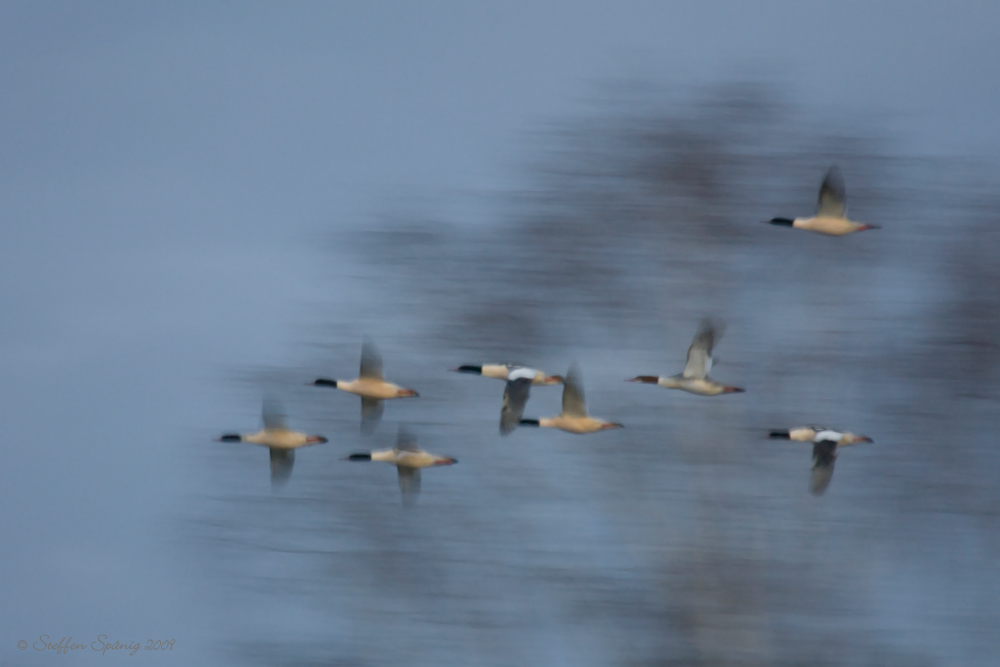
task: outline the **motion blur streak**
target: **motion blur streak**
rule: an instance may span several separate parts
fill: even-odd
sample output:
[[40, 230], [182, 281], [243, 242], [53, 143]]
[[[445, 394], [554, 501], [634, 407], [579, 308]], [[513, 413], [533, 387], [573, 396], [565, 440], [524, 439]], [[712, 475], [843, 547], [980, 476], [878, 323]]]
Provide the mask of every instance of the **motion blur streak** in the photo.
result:
[[[421, 400], [400, 405], [399, 420], [414, 424], [428, 450], [452, 452], [464, 465], [434, 479], [413, 511], [402, 511], [389, 466], [303, 465], [281, 504], [265, 493], [249, 498], [224, 485], [245, 486], [236, 476], [222, 477], [219, 498], [204, 508], [204, 531], [222, 576], [247, 588], [250, 599], [295, 601], [302, 627], [295, 638], [267, 632], [239, 645], [247, 659], [285, 664], [584, 665], [988, 665], [996, 649], [1000, 462], [995, 434], [1000, 331], [1000, 214], [995, 166], [952, 159], [893, 158], [892, 144], [863, 127], [833, 135], [766, 88], [742, 85], [710, 88], [685, 105], [647, 89], [616, 90], [617, 99], [584, 120], [565, 122], [533, 156], [526, 189], [498, 200], [493, 224], [474, 226], [413, 211], [335, 238], [338, 266], [353, 257], [369, 291], [332, 302], [317, 344], [338, 348], [302, 362], [322, 373], [367, 330], [379, 330], [402, 381], [420, 385]], [[495, 426], [500, 385], [463, 382], [447, 370], [469, 359], [507, 361], [556, 370], [577, 359], [587, 379], [588, 402], [629, 428], [581, 438], [557, 432], [517, 431], [501, 441]], [[622, 382], [640, 372], [676, 373], [693, 331], [704, 316], [717, 316], [730, 326], [716, 351], [719, 373], [748, 393], [713, 399]], [[883, 229], [842, 238], [792, 234], [759, 221], [815, 206], [816, 185], [833, 162], [845, 172], [852, 214]], [[876, 441], [843, 457], [825, 497], [808, 494], [811, 446], [765, 439], [773, 424], [848, 424]], [[367, 441], [371, 448], [392, 446], [393, 423], [363, 442], [356, 429], [356, 409], [312, 395], [304, 400], [333, 444], [316, 454], [333, 457]], [[559, 392], [538, 390], [530, 403], [539, 414], [558, 413]]]

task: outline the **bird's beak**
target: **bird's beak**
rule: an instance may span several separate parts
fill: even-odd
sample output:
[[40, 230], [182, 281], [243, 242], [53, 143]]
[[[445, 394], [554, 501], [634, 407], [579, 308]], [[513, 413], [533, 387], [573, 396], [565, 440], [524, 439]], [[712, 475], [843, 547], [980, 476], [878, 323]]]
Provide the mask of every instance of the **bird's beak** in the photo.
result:
[[874, 229], [878, 229], [882, 228], [878, 225], [870, 224], [861, 224], [856, 231], [862, 231]]
[[560, 375], [555, 375], [551, 376], [546, 376], [544, 380], [545, 384], [560, 384], [564, 383], [564, 377]]
[[855, 438], [855, 442], [875, 443], [873, 442], [875, 441], [871, 438], [866, 436], [859, 436]]
[[401, 397], [419, 397], [419, 393], [414, 390], [410, 389], [401, 389], [398, 394]]
[[323, 436], [312, 436], [309, 441], [316, 444], [324, 444], [328, 443], [328, 439]]
[[729, 386], [731, 387], [726, 387], [723, 391], [723, 393], [744, 393], [746, 390], [742, 388], [734, 387]]

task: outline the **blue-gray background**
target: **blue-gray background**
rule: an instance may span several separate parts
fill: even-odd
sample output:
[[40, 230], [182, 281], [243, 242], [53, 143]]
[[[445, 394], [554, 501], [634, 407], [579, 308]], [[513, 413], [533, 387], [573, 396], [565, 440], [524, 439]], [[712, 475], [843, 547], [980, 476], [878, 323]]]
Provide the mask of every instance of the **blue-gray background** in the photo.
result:
[[[132, 660], [185, 664], [822, 664], [993, 665], [999, 641], [996, 418], [998, 205], [1000, 6], [987, 2], [439, 3], [274, 4], [7, 3], [0, 7], [0, 184], [3, 432], [0, 657], [17, 665], [57, 660], [30, 647], [42, 635], [79, 641], [177, 639], [170, 655], [141, 651]], [[545, 431], [495, 435], [500, 383], [446, 373], [450, 366], [512, 357], [561, 373], [573, 358], [582, 364], [592, 411], [630, 428], [583, 439]], [[328, 446], [301, 451], [289, 487], [272, 495], [264, 450], [213, 443], [220, 430], [254, 429], [264, 393], [282, 397], [295, 426], [331, 436]], [[707, 313], [729, 321], [716, 377], [749, 387], [746, 395], [705, 399], [621, 383], [632, 375], [677, 372], [698, 319]], [[421, 390], [422, 398], [389, 405], [377, 436], [361, 441], [356, 399], [303, 387], [316, 374], [352, 378], [365, 332], [381, 345], [389, 378]], [[418, 508], [402, 511], [391, 469], [339, 462], [353, 447], [388, 445], [398, 421], [411, 422], [426, 448], [461, 458], [460, 466], [427, 472]], [[761, 441], [761, 432], [801, 421], [825, 421], [873, 435], [877, 444], [845, 453], [825, 498], [805, 494], [810, 455], [803, 449]], [[807, 215], [825, 168], [836, 160], [846, 174], [853, 214], [885, 228], [845, 239], [826, 239], [757, 224], [772, 215]], [[528, 412], [556, 412], [558, 389], [536, 389]], [[57, 659], [87, 665], [115, 659], [86, 649]]]

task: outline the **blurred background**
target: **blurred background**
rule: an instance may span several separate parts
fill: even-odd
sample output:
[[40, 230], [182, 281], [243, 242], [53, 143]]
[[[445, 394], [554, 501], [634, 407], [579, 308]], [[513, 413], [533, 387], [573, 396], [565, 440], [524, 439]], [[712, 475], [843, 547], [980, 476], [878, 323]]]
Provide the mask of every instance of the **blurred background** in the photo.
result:
[[[140, 651], [130, 660], [209, 665], [995, 665], [1000, 642], [997, 410], [1000, 346], [999, 42], [1000, 4], [972, 2], [797, 2], [408, 4], [8, 3], [0, 7], [0, 275], [4, 465], [0, 471], [0, 663], [33, 664], [57, 659], [33, 648], [41, 635], [78, 642], [176, 640], [170, 653]], [[628, 428], [582, 437], [545, 429], [496, 433], [503, 383], [447, 371], [458, 365], [513, 360], [559, 374], [579, 362], [591, 412]], [[329, 444], [300, 450], [289, 485], [272, 493], [264, 448], [212, 441], [223, 431], [256, 431], [264, 395], [282, 399], [292, 427], [329, 437]], [[374, 435], [360, 435], [358, 398], [305, 385], [316, 377], [355, 378], [364, 334], [380, 345], [387, 379], [420, 391], [420, 399], [390, 402]], [[622, 382], [631, 376], [677, 374], [703, 316], [727, 322], [712, 375], [748, 393], [708, 398]], [[404, 510], [391, 466], [342, 462], [354, 450], [391, 446], [399, 423], [410, 425], [424, 449], [460, 459], [458, 466], [426, 470], [418, 506]], [[809, 496], [810, 446], [763, 439], [769, 429], [815, 422], [872, 436], [876, 443], [845, 451], [824, 497]], [[883, 229], [836, 239], [760, 224], [764, 219], [811, 215], [823, 174], [835, 162], [845, 174], [850, 216]], [[525, 415], [559, 413], [559, 388], [535, 387]], [[86, 649], [58, 659], [100, 665], [111, 657]]]

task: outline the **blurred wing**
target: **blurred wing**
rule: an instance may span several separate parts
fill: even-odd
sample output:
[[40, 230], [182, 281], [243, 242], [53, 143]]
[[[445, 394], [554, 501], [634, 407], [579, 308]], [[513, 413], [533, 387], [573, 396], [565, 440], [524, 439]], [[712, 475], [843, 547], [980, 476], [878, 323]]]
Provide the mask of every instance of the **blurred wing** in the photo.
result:
[[813, 464], [810, 485], [810, 492], [814, 495], [818, 496], [824, 493], [832, 478], [836, 456], [836, 443], [829, 441], [821, 441], [814, 444], [813, 451]]
[[378, 424], [382, 416], [384, 408], [384, 404], [382, 400], [376, 399], [372, 399], [361, 397], [361, 429], [363, 433], [368, 434], [372, 433]]
[[264, 400], [262, 412], [263, 418], [264, 428], [268, 430], [282, 430], [287, 429], [287, 417], [280, 402], [274, 399], [268, 398]]
[[373, 342], [369, 339], [365, 337], [362, 347], [361, 359], [359, 377], [364, 378], [383, 379], [382, 366], [382, 359]]
[[724, 331], [724, 324], [705, 319], [701, 323], [687, 354], [687, 361], [682, 377], [704, 379], [712, 369], [712, 351], [716, 340], [721, 337]]
[[828, 172], [821, 186], [819, 197], [817, 216], [840, 218], [844, 217], [846, 206], [846, 187], [842, 175], [837, 167], [833, 165]]
[[570, 368], [565, 378], [562, 399], [562, 414], [568, 416], [587, 416], [586, 406], [581, 374], [577, 365], [573, 364]]
[[508, 381], [505, 388], [500, 420], [500, 435], [507, 435], [516, 428], [521, 419], [530, 394], [530, 390], [533, 380], [529, 378], [522, 377]]
[[403, 506], [410, 507], [414, 505], [421, 488], [421, 474], [419, 469], [405, 466], [397, 466], [399, 487], [402, 495]]
[[397, 436], [396, 450], [403, 451], [415, 452], [419, 451], [417, 444], [416, 436], [410, 430], [403, 426], [400, 425]]
[[290, 477], [294, 463], [294, 450], [290, 449], [285, 449], [269, 448], [270, 456], [270, 468], [271, 474], [272, 490], [279, 490], [283, 487]]

